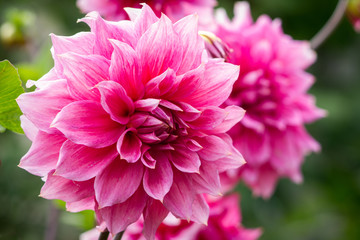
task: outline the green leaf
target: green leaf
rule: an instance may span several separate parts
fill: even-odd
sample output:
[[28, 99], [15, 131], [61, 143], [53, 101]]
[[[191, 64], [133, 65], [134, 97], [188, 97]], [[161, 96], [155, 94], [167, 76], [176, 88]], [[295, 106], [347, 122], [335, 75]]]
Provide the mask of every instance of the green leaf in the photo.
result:
[[0, 125], [4, 128], [11, 130], [18, 133], [24, 133], [20, 125], [20, 121], [19, 117], [23, 114], [22, 113], [15, 100], [18, 96], [24, 92], [19, 75], [16, 68], [7, 60], [3, 60], [5, 61], [0, 61]]

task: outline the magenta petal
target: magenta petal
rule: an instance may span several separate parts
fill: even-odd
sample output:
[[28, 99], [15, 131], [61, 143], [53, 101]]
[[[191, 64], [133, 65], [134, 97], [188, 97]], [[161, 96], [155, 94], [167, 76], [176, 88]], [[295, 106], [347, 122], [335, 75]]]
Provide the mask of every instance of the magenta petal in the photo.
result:
[[207, 108], [203, 110], [200, 116], [194, 121], [190, 123], [189, 123], [194, 129], [205, 130], [210, 130], [211, 132], [216, 128], [220, 126], [225, 120], [227, 115], [225, 110], [218, 107], [213, 106]]
[[94, 184], [96, 199], [99, 204], [100, 208], [107, 207], [116, 204], [124, 202], [131, 197], [138, 188], [140, 184], [143, 177], [143, 167], [141, 162], [133, 163], [128, 163], [124, 160], [116, 159], [101, 172], [95, 179], [95, 186]]
[[146, 239], [149, 240], [154, 240], [155, 238], [155, 234], [157, 229], [164, 219], [165, 219], [169, 212], [164, 206], [162, 203], [156, 200], [151, 200], [151, 204], [150, 201], [149, 201], [145, 209], [143, 214], [144, 216], [144, 224], [143, 233]]
[[77, 144], [81, 144], [89, 147], [100, 148], [109, 146], [115, 143], [118, 139], [123, 131], [123, 127], [116, 122], [112, 121], [110, 117], [103, 109], [99, 103], [91, 101], [78, 101], [70, 104], [63, 108], [58, 114], [52, 123], [52, 127], [55, 127], [61, 131], [68, 139]]
[[138, 36], [142, 36], [150, 26], [154, 23], [160, 19], [155, 15], [153, 11], [147, 4], [143, 4], [143, 6], [139, 12], [138, 10], [134, 8], [130, 8], [126, 9], [127, 12], [132, 20], [135, 21], [135, 31], [137, 32]]
[[33, 124], [41, 130], [49, 133], [58, 132], [56, 129], [49, 129], [51, 123], [60, 110], [68, 104], [74, 100], [70, 96], [67, 87], [66, 80], [58, 80], [50, 83], [45, 87], [33, 92], [20, 95], [17, 99], [17, 103], [24, 114]]
[[128, 96], [124, 89], [119, 83], [111, 81], [103, 81], [97, 85], [101, 95], [101, 103], [105, 111], [110, 114], [111, 118], [116, 121], [122, 124], [127, 124], [129, 120], [130, 116], [134, 111], [134, 105], [132, 100]]
[[180, 173], [176, 171], [174, 174], [174, 180], [171, 188], [169, 192], [164, 199], [164, 205], [171, 213], [180, 218], [190, 221], [192, 214], [192, 204], [195, 198], [195, 191], [193, 187], [191, 175], [187, 174]]
[[99, 94], [97, 90], [93, 88], [96, 84], [102, 81], [109, 80], [110, 77], [108, 72], [109, 70], [110, 63], [107, 59], [102, 56], [96, 55], [80, 55], [73, 53], [69, 52], [58, 56], [60, 62], [63, 68], [63, 74], [67, 81], [69, 87], [69, 91], [72, 97], [79, 100], [99, 100]]
[[140, 187], [127, 201], [111, 206], [99, 209], [98, 211], [105, 222], [108, 229], [112, 234], [116, 234], [125, 230], [127, 226], [134, 222], [138, 220], [146, 204], [147, 200], [146, 194], [145, 194], [144, 190]]
[[224, 111], [226, 114], [226, 116], [223, 122], [213, 130], [212, 131], [212, 132], [217, 133], [225, 133], [228, 131], [243, 118], [245, 114], [245, 110], [237, 106], [229, 106], [225, 108]]
[[56, 175], [58, 175], [74, 181], [84, 181], [92, 178], [96, 176], [106, 167], [118, 156], [118, 153], [115, 146], [112, 146], [104, 148], [93, 148], [87, 147], [83, 145], [79, 145], [67, 140], [63, 145], [60, 150], [60, 154], [59, 161], [56, 168]]
[[203, 195], [199, 194], [197, 194], [194, 200], [192, 207], [192, 215], [191, 220], [197, 223], [207, 225], [208, 220], [210, 211], [209, 207]]
[[199, 156], [203, 159], [209, 161], [213, 161], [228, 156], [232, 154], [232, 147], [228, 142], [224, 141], [221, 137], [213, 135], [208, 135], [210, 136], [204, 136], [206, 137], [196, 139], [197, 141], [203, 148], [202, 150], [198, 151]]
[[182, 62], [180, 67], [177, 73], [180, 75], [199, 66], [201, 62], [201, 58], [204, 48], [204, 44], [203, 40], [198, 33], [198, 17], [195, 13], [194, 15], [190, 15], [181, 19], [173, 25], [175, 30], [179, 35], [179, 39], [180, 37], [183, 41], [182, 40], [183, 51]]
[[159, 75], [165, 71], [169, 68], [173, 69], [176, 72], [180, 66], [181, 62], [182, 54], [182, 48], [178, 34], [174, 30], [171, 22], [164, 14], [158, 22], [154, 23], [140, 38], [136, 47], [136, 51], [139, 52], [141, 58], [143, 83], [147, 82], [151, 79]]
[[221, 185], [220, 181], [219, 172], [217, 169], [216, 165], [211, 164], [207, 162], [203, 162], [201, 167], [200, 168], [200, 174], [193, 174], [192, 177], [194, 184], [199, 191], [203, 193], [207, 193], [215, 196], [220, 195], [221, 195]]
[[[30, 149], [26, 155], [22, 157], [19, 167], [20, 167], [35, 175], [46, 176], [50, 170], [55, 169], [59, 156], [59, 151], [66, 139], [62, 135], [48, 134], [44, 132], [39, 131]], [[43, 151], [44, 148], [47, 151]]]
[[147, 168], [145, 171], [143, 182], [144, 189], [149, 196], [153, 198], [158, 200], [163, 201], [164, 196], [168, 193], [173, 182], [173, 173], [172, 168], [164, 152], [153, 153], [154, 160], [156, 158], [156, 164], [155, 169], [151, 169]]
[[147, 98], [148, 99], [143, 99], [139, 100], [134, 103], [136, 111], [145, 111], [150, 112], [157, 108], [160, 102], [160, 100], [159, 99]]
[[177, 169], [181, 171], [181, 172], [194, 173], [199, 173], [199, 170], [201, 163], [200, 159], [197, 153], [180, 146], [175, 146], [175, 151], [171, 151], [171, 161]]
[[66, 203], [66, 210], [70, 212], [78, 212], [86, 210], [94, 210], [95, 202], [94, 198], [95, 197], [91, 196], [75, 202], [72, 202]]
[[145, 88], [146, 88], [146, 92], [145, 97], [148, 98], [160, 98], [167, 93], [172, 89], [174, 88], [174, 83], [176, 79], [175, 71], [171, 69], [167, 69], [167, 70], [158, 76], [157, 76], [153, 78], [147, 82]]
[[40, 196], [47, 199], [59, 199], [68, 202], [75, 202], [94, 195], [94, 180], [92, 179], [87, 181], [81, 182], [76, 182], [59, 176], [53, 175], [54, 171], [51, 171], [48, 175], [47, 179], [44, 185], [41, 190]]
[[126, 91], [128, 96], [134, 100], [138, 99], [143, 97], [144, 91], [144, 86], [141, 81], [141, 71], [140, 60], [138, 55], [132, 47], [125, 43], [114, 40], [110, 40], [114, 48], [111, 59], [110, 74], [111, 80], [118, 82]]
[[119, 139], [117, 143], [117, 149], [120, 155], [120, 159], [124, 159], [130, 163], [134, 163], [135, 162], [140, 158], [141, 154], [141, 149], [142, 143], [135, 133], [134, 134], [135, 129], [127, 129], [127, 130], [123, 132]]

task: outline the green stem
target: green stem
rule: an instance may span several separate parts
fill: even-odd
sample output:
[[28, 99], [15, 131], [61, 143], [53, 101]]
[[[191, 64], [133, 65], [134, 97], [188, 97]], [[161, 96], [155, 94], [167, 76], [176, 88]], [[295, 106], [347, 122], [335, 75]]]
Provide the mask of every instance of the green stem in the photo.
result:
[[316, 49], [328, 38], [338, 25], [340, 21], [344, 15], [348, 4], [348, 0], [339, 0], [339, 1], [332, 15], [328, 21], [320, 31], [311, 39], [310, 43], [312, 48]]

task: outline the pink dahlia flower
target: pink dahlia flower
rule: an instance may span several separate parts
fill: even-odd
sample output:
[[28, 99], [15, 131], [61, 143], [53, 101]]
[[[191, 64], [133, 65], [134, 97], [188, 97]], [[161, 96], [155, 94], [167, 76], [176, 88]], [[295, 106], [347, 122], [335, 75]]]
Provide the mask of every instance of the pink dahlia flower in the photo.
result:
[[239, 72], [239, 67], [218, 59], [208, 59], [202, 39], [198, 34], [195, 15], [188, 16], [173, 24], [164, 14], [159, 20], [148, 6], [144, 5], [142, 9], [129, 9], [132, 21], [109, 22], [104, 20], [95, 12], [82, 19], [91, 27], [91, 32], [82, 32], [70, 37], [63, 37], [52, 35], [54, 68], [36, 83], [37, 91], [20, 95], [17, 101], [24, 114], [22, 124], [27, 135], [33, 142], [29, 152], [22, 158], [20, 166], [33, 174], [45, 177], [45, 183], [41, 191], [41, 196], [48, 199], [60, 199], [67, 202], [68, 211], [79, 211], [85, 209], [95, 209], [99, 221], [104, 221], [111, 234], [121, 232], [143, 214], [145, 237], [150, 238], [169, 211], [176, 217], [206, 224], [209, 209], [201, 193], [220, 194], [219, 172], [238, 167], [244, 163], [242, 156], [233, 146], [230, 136], [224, 134], [243, 117], [244, 111], [238, 106], [219, 107], [228, 97]]
[[216, 5], [216, 0], [151, 0], [147, 1], [125, 0], [77, 0], [77, 4], [80, 9], [84, 13], [88, 13], [92, 11], [97, 11], [108, 20], [118, 20], [127, 19], [128, 15], [124, 9], [126, 7], [140, 8], [142, 6], [140, 4], [144, 2], [150, 6], [159, 18], [162, 12], [167, 15], [171, 20], [176, 21], [183, 17], [196, 12], [201, 16], [210, 16], [214, 6]]
[[[208, 200], [210, 211], [208, 226], [195, 223], [190, 223], [186, 221], [177, 219], [170, 214], [159, 227], [154, 238], [157, 240], [218, 240], [257, 240], [261, 234], [261, 229], [247, 229], [241, 226], [241, 216], [239, 206], [239, 198], [236, 194], [231, 196], [219, 198], [215, 200]], [[129, 226], [125, 232], [122, 239], [125, 240], [143, 240], [145, 239], [141, 232], [143, 225], [143, 220], [141, 219]], [[93, 229], [81, 235], [80, 240], [97, 240], [100, 234], [99, 229]], [[112, 240], [112, 236], [109, 236], [108, 240]]]
[[253, 24], [248, 3], [243, 2], [235, 4], [235, 16], [232, 22], [228, 19], [224, 10], [220, 9], [216, 14], [217, 26], [216, 35], [220, 37], [226, 46], [232, 50], [226, 53], [226, 60], [231, 63], [241, 65], [242, 70], [230, 96], [225, 105], [237, 105], [242, 107], [247, 111], [243, 120], [229, 131], [235, 146], [245, 157], [247, 164], [238, 171], [232, 171], [224, 175], [224, 182], [232, 181], [236, 183], [239, 178], [243, 179], [252, 189], [255, 195], [269, 197], [272, 193], [279, 177], [288, 177], [297, 183], [302, 181], [301, 165], [306, 154], [313, 151], [319, 151], [320, 146], [306, 131], [304, 124], [312, 122], [324, 116], [324, 111], [317, 108], [313, 97], [307, 94], [307, 91], [314, 81], [314, 77], [304, 70], [315, 61], [315, 54], [310, 48], [308, 42], [294, 40], [289, 36], [284, 34], [281, 28], [281, 23], [278, 19], [273, 21], [267, 16], [262, 16]]

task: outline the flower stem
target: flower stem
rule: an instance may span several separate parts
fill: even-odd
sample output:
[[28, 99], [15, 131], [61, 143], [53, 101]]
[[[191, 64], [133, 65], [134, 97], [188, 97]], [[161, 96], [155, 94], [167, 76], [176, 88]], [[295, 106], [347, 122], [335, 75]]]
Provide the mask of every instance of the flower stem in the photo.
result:
[[348, 0], [339, 0], [337, 5], [332, 15], [328, 21], [320, 31], [312, 38], [310, 42], [311, 46], [313, 49], [317, 49], [331, 34], [335, 29], [344, 15], [346, 9], [348, 4]]
[[116, 235], [114, 239], [112, 240], [121, 240], [122, 237], [124, 233], [124, 231], [121, 232], [117, 234]]
[[106, 228], [104, 231], [100, 233], [98, 240], [107, 240], [109, 235], [109, 232]]

